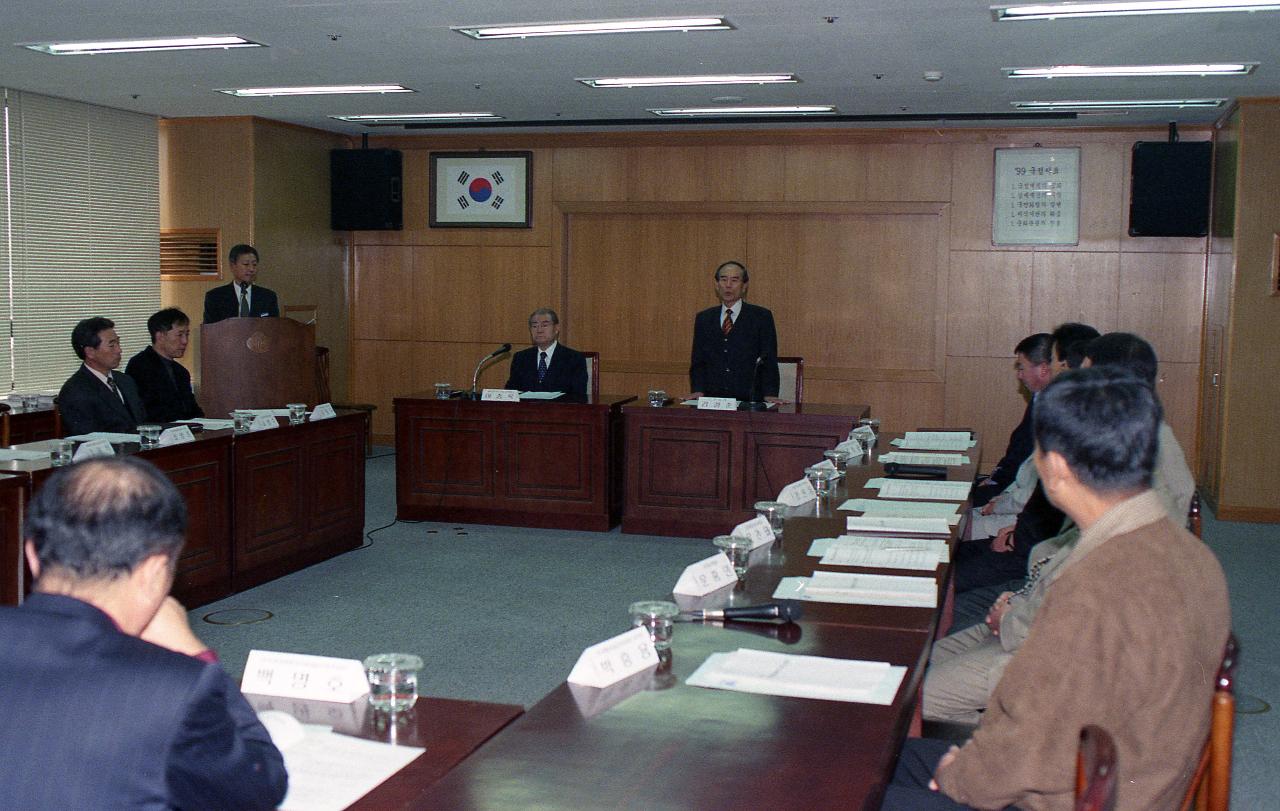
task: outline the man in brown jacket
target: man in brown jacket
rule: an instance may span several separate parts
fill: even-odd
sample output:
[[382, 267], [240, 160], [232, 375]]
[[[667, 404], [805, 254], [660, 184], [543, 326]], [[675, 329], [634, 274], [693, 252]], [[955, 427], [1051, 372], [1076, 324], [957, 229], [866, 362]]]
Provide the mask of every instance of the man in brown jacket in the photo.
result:
[[1175, 809], [1187, 786], [1209, 727], [1210, 697], [1230, 624], [1226, 582], [1216, 558], [1203, 544], [1171, 520], [1151, 486], [1161, 414], [1159, 402], [1148, 383], [1114, 369], [1100, 368], [1064, 373], [1042, 392], [1035, 409], [1036, 464], [1047, 495], [1082, 530], [1075, 552], [1065, 562], [1024, 643], [1009, 664], [973, 737], [960, 749], [938, 741], [908, 739], [883, 809], [1019, 808], [1031, 811], [1072, 809], [1079, 730], [1095, 723], [1109, 731], [1117, 743], [1120, 780], [1117, 809]]

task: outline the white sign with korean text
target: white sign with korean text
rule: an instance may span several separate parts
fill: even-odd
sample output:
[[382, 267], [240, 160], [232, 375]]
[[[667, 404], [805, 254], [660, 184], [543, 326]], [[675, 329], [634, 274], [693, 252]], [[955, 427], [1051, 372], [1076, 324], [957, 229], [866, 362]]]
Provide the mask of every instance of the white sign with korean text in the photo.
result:
[[1035, 147], [995, 149], [995, 160], [993, 200], [993, 245], [1076, 245], [1079, 241], [1078, 231], [1081, 151], [1078, 147], [1051, 149]]
[[752, 543], [752, 550], [773, 542], [775, 539], [770, 522], [764, 516], [758, 516], [734, 527], [730, 535], [749, 539]]
[[482, 390], [481, 401], [516, 402], [520, 402], [520, 391], [512, 389], [493, 389], [487, 388]]
[[191, 442], [195, 441], [195, 437], [189, 426], [185, 425], [180, 425], [165, 430], [159, 435], [158, 444], [161, 446], [166, 446]]
[[241, 688], [242, 692], [281, 697], [348, 703], [368, 693], [368, 684], [362, 663], [358, 660], [279, 652], [251, 650], [246, 661]]
[[734, 398], [712, 397], [703, 396], [697, 399], [697, 409], [702, 410], [736, 411], [738, 406], [738, 401]]
[[603, 688], [658, 664], [658, 655], [648, 632], [644, 627], [638, 626], [626, 632], [585, 649], [566, 680], [571, 683], [591, 687]]
[[673, 590], [673, 594], [691, 596], [702, 596], [738, 582], [731, 562], [725, 554], [718, 552], [712, 556], [686, 567], [680, 576]]

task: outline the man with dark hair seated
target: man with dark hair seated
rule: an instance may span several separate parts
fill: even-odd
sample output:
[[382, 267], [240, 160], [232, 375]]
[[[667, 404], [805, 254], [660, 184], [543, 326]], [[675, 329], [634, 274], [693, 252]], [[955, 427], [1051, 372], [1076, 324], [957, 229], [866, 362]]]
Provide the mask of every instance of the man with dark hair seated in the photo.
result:
[[1015, 346], [1015, 371], [1017, 380], [1030, 394], [1022, 419], [1010, 436], [1005, 454], [986, 477], [975, 487], [971, 496], [972, 507], [981, 508], [1011, 484], [1024, 461], [1030, 457], [1033, 447], [1031, 424], [1032, 407], [1035, 397], [1052, 378], [1052, 335], [1048, 333], [1036, 333], [1025, 338]]
[[1162, 410], [1148, 382], [1113, 368], [1074, 370], [1057, 378], [1038, 399], [1034, 416], [1035, 460], [1046, 494], [1081, 530], [1072, 554], [1063, 562], [1024, 643], [1010, 661], [972, 738], [962, 747], [948, 747], [945, 741], [908, 739], [884, 802], [883, 809], [1073, 809], [1079, 731], [1091, 723], [1111, 731], [1122, 771], [1117, 808], [1176, 808], [1189, 783], [1210, 725], [1210, 699], [1230, 624], [1226, 579], [1213, 553], [1169, 516], [1160, 497], [1151, 490]]
[[190, 334], [190, 320], [179, 308], [165, 308], [150, 316], [147, 324], [152, 343], [133, 357], [126, 366], [126, 372], [136, 383], [150, 420], [158, 422], [168, 422], [205, 416], [194, 396], [189, 372], [176, 361], [185, 354]]
[[57, 402], [66, 435], [74, 436], [94, 432], [134, 433], [139, 423], [146, 421], [147, 414], [134, 382], [127, 374], [116, 371], [122, 356], [121, 344], [112, 320], [102, 317], [82, 319], [73, 329], [71, 340], [73, 350], [83, 363], [62, 386]]
[[0, 777], [5, 807], [27, 809], [271, 809], [283, 799], [287, 780], [282, 757], [240, 692], [216, 662], [216, 656], [191, 631], [184, 608], [168, 595], [187, 526], [186, 504], [172, 483], [150, 463], [131, 457], [90, 460], [54, 472], [31, 501], [26, 524], [26, 557], [37, 579], [34, 591], [19, 608], [0, 608]]

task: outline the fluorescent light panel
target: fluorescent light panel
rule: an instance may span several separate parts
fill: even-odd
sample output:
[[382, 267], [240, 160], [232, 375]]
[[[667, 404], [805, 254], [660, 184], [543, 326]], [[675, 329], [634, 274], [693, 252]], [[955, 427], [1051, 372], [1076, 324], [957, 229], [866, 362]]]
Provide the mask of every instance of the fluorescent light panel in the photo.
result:
[[493, 39], [619, 33], [644, 33], [653, 32], [729, 30], [734, 27], [721, 16], [694, 17], [585, 21], [558, 23], [537, 23], [496, 26], [455, 26], [453, 30], [475, 39]]
[[1047, 67], [1021, 68], [1004, 68], [1007, 78], [1115, 77], [1192, 76], [1225, 75], [1246, 75], [1252, 73], [1259, 63], [1226, 63], [1220, 64], [1159, 65], [1103, 66], [1065, 65]]
[[652, 109], [648, 110], [655, 115], [673, 117], [710, 116], [723, 116], [727, 117], [761, 115], [827, 115], [837, 113], [837, 108], [832, 105], [798, 105], [794, 106], [706, 107]]
[[722, 75], [650, 76], [582, 78], [576, 80], [586, 85], [599, 88], [622, 87], [700, 86], [709, 85], [763, 84], [792, 83], [799, 81], [794, 74], [727, 74]]
[[259, 47], [267, 47], [262, 44], [234, 35], [208, 35], [161, 38], [68, 42], [22, 43], [22, 47], [53, 55], [74, 55], [136, 52]]
[[448, 121], [479, 120], [498, 120], [504, 118], [491, 112], [443, 112], [439, 113], [407, 114], [386, 114], [336, 115], [328, 116], [333, 119], [351, 123], [378, 124], [391, 124]]
[[385, 93], [410, 93], [415, 91], [397, 84], [380, 84], [378, 85], [345, 85], [244, 88], [236, 89], [219, 89], [217, 92], [240, 97], [257, 97], [346, 94]]
[[1225, 12], [1238, 11], [1268, 11], [1280, 9], [1280, 4], [1272, 0], [1134, 0], [1130, 2], [1093, 2], [1000, 6], [991, 7], [993, 18], [997, 21], [1060, 19], [1084, 17]]
[[1215, 108], [1223, 106], [1226, 102], [1226, 98], [1206, 99], [1099, 100], [1025, 101], [1010, 102], [1014, 108], [1026, 110], [1071, 110], [1082, 111], [1173, 108]]

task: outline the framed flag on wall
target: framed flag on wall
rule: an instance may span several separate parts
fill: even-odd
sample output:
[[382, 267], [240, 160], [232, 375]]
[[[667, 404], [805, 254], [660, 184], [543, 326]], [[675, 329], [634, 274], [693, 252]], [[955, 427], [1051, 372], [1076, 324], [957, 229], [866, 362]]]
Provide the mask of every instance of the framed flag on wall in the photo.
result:
[[430, 152], [430, 227], [485, 227], [530, 228], [532, 224], [532, 151], [482, 151], [478, 152]]

